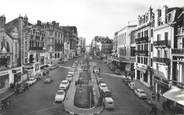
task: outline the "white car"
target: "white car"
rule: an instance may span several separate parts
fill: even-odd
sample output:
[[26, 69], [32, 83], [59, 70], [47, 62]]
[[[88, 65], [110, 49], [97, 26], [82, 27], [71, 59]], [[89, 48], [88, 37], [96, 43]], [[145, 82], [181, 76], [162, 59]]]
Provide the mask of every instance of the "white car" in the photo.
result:
[[66, 80], [70, 81], [71, 82], [73, 78], [73, 75], [69, 74], [66, 76]]
[[62, 80], [59, 86], [59, 90], [60, 89], [66, 90], [69, 86], [69, 81], [67, 80]]
[[65, 91], [63, 90], [58, 90], [55, 97], [55, 102], [60, 102], [64, 101], [65, 95]]
[[104, 90], [108, 89], [107, 84], [105, 83], [100, 83], [99, 86], [100, 90]]
[[69, 71], [68, 74], [74, 75], [74, 71]]
[[110, 97], [105, 97], [103, 101], [105, 108], [106, 109], [113, 110], [114, 108], [114, 100]]
[[135, 87], [134, 91], [137, 96], [142, 99], [147, 99], [147, 95], [143, 89], [138, 89], [140, 88], [136, 89]]
[[36, 84], [37, 79], [32, 77], [28, 79], [27, 84], [30, 86], [34, 84], [35, 82]]

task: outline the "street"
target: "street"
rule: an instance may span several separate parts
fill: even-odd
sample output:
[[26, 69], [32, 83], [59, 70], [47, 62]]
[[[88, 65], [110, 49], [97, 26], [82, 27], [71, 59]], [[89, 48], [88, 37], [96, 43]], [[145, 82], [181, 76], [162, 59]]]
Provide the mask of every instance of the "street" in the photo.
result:
[[[54, 81], [52, 83], [48, 84], [44, 84], [42, 80], [38, 81], [37, 83], [32, 86], [26, 91], [21, 94], [17, 94], [12, 97], [12, 102], [11, 107], [10, 107], [6, 110], [2, 111], [2, 114], [5, 115], [62, 115], [67, 115], [69, 114], [64, 111], [63, 110], [63, 104], [60, 103], [56, 104], [54, 103], [54, 99], [56, 92], [58, 88], [59, 82], [64, 79], [67, 74], [68, 70], [69, 69], [62, 68], [58, 68], [54, 70], [52, 70], [50, 71], [50, 75]], [[71, 67], [75, 59], [73, 59], [64, 64], [64, 65], [68, 67], [70, 66]]]
[[129, 89], [128, 86], [127, 86], [122, 82], [121, 78], [115, 77], [113, 77], [109, 75], [105, 75], [102, 73], [107, 73], [112, 74], [112, 73], [109, 69], [107, 65], [101, 60], [97, 60], [97, 65], [100, 66], [103, 79], [103, 81], [107, 83], [108, 88], [112, 91], [112, 96], [115, 102], [115, 109], [112, 111], [103, 110], [102, 115], [144, 115], [149, 112], [150, 108], [147, 103], [146, 103], [142, 100], [138, 99], [138, 98], [134, 93], [134, 92]]
[[[58, 89], [59, 81], [64, 79], [67, 74], [68, 70], [68, 69], [61, 67], [50, 71], [50, 75], [53, 79], [55, 81], [50, 84], [44, 84], [42, 80], [37, 82], [37, 83], [32, 86], [25, 92], [21, 94], [16, 95], [12, 97], [12, 102], [11, 107], [6, 110], [5, 110], [1, 113], [4, 115], [62, 115], [68, 115], [68, 113], [64, 111], [63, 104], [55, 104], [54, 101], [54, 97], [57, 90]], [[107, 84], [109, 88], [112, 92], [112, 96], [115, 102], [115, 108], [113, 111], [109, 111], [105, 110], [100, 114], [102, 115], [144, 115], [149, 112], [150, 108], [143, 100], [138, 99], [132, 91], [122, 82], [121, 78], [111, 76], [112, 73], [106, 65], [105, 63], [100, 60], [96, 60], [95, 62], [100, 66], [101, 70], [103, 79]], [[71, 67], [75, 59], [74, 59], [72, 60], [71, 60], [62, 66]], [[108, 76], [107, 74], [108, 72], [109, 74]]]

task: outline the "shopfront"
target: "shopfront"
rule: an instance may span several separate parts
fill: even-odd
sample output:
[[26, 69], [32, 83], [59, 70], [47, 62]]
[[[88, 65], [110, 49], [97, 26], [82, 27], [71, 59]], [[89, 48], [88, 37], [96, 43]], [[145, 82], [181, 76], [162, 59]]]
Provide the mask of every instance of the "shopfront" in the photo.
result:
[[9, 73], [7, 72], [0, 72], [0, 93], [2, 93], [7, 90], [7, 89], [9, 86]]
[[149, 87], [151, 86], [151, 74], [150, 76], [151, 72], [148, 68], [148, 66], [141, 64], [135, 64], [135, 79], [138, 79], [139, 80], [144, 84]]

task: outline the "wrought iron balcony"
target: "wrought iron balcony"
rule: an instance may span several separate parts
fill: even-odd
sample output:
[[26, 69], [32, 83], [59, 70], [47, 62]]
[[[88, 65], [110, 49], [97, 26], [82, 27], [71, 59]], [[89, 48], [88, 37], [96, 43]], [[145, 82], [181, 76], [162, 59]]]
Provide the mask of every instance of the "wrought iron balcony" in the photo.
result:
[[135, 41], [137, 43], [143, 43], [148, 42], [148, 39], [150, 38], [146, 37], [142, 37], [140, 38], [136, 38]]
[[136, 50], [135, 53], [136, 55], [147, 56], [148, 56], [148, 51], [146, 50]]
[[170, 45], [169, 46], [169, 41], [167, 40], [160, 40], [158, 41], [154, 41], [153, 44], [155, 47], [169, 47]]
[[184, 47], [183, 49], [173, 48], [172, 50], [172, 54], [177, 54], [184, 55]]
[[153, 57], [153, 61], [157, 62], [164, 63], [167, 65], [171, 64], [170, 63], [170, 59], [168, 58], [155, 57]]

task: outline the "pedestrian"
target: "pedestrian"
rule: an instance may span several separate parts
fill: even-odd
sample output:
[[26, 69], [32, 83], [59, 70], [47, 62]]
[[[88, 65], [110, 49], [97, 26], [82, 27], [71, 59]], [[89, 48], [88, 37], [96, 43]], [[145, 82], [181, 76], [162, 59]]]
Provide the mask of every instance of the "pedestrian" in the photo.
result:
[[155, 100], [155, 93], [152, 93], [152, 99]]
[[150, 110], [150, 115], [157, 115], [157, 109], [156, 105], [153, 105], [151, 111]]
[[160, 99], [160, 93], [157, 93], [157, 101], [161, 100]]

